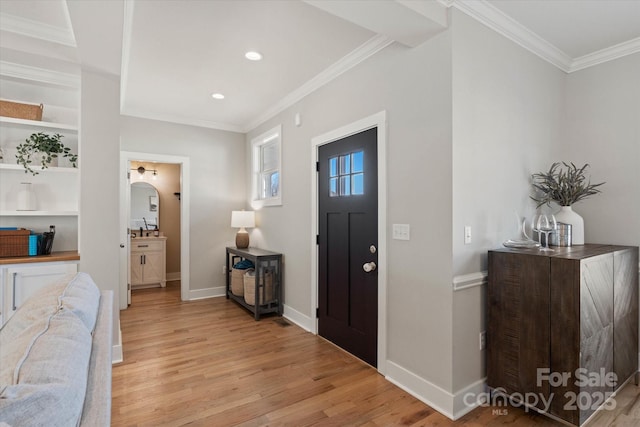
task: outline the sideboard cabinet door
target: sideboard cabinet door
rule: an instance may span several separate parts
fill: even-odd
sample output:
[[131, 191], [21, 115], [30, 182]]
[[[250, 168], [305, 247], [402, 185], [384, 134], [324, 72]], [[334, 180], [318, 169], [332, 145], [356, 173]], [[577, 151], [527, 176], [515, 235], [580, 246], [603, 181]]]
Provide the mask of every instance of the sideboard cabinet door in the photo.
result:
[[[549, 259], [545, 257], [489, 252], [488, 320], [487, 329], [487, 379], [489, 386], [503, 388], [508, 394], [515, 393], [534, 392], [548, 398], [549, 386], [547, 382], [538, 385], [537, 379], [538, 369], [550, 367], [549, 336], [550, 328]], [[542, 400], [538, 404], [542, 408]]]

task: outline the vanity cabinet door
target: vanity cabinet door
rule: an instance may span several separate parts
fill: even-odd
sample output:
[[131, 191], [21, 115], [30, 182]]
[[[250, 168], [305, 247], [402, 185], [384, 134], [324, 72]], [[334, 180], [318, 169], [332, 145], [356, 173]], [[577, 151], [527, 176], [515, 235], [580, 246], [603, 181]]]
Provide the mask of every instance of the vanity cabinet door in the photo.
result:
[[133, 252], [132, 250], [130, 258], [131, 283], [132, 285], [143, 283], [143, 270], [144, 266], [142, 261], [143, 259], [143, 254], [139, 252]]
[[147, 283], [159, 283], [163, 281], [164, 271], [164, 251], [154, 251], [152, 252], [146, 252], [144, 262], [144, 281]]

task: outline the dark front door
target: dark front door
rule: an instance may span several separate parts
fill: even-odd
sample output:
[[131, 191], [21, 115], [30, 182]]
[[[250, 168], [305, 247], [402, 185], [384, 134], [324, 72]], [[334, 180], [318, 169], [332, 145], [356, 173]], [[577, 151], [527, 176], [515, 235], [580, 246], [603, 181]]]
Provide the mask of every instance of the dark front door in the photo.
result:
[[319, 147], [318, 201], [319, 205], [319, 275], [318, 318], [319, 334], [373, 366], [377, 366], [377, 329], [378, 285], [376, 264], [377, 260], [378, 231], [377, 204], [377, 129], [373, 128]]

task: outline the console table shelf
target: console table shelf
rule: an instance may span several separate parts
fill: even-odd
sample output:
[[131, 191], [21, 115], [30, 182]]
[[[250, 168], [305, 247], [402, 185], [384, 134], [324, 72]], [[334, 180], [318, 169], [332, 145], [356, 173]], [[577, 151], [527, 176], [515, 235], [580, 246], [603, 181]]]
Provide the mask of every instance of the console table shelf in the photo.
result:
[[[271, 313], [276, 313], [282, 316], [282, 254], [261, 249], [253, 248], [240, 249], [233, 247], [226, 247], [226, 297], [233, 300], [254, 314], [255, 320], [259, 320], [262, 314]], [[231, 279], [232, 267], [239, 261], [245, 259], [253, 262], [255, 269], [255, 305], [248, 304], [243, 296], [234, 295], [231, 289]], [[272, 299], [265, 298], [267, 272], [271, 275], [272, 287]]]

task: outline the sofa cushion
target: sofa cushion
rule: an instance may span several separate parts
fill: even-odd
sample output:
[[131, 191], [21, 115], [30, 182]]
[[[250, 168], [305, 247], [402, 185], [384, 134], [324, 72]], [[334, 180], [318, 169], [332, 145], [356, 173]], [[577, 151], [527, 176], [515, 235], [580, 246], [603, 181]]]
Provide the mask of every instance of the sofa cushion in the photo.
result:
[[79, 273], [72, 275], [68, 275], [38, 290], [26, 301], [17, 310], [0, 331], [0, 383], [0, 392], [7, 384], [13, 384], [15, 368], [19, 360], [24, 354], [28, 345], [36, 334], [43, 330], [49, 317], [63, 307], [78, 317], [89, 333], [93, 331], [97, 317], [100, 295], [99, 290], [89, 275], [85, 273]]
[[14, 427], [39, 425], [56, 426], [74, 426], [78, 424], [82, 411], [85, 396], [92, 341], [91, 334], [81, 320], [71, 311], [62, 307], [40, 324], [40, 331], [28, 327], [27, 332], [34, 332], [22, 356], [15, 367], [13, 382], [0, 390], [0, 420]]

